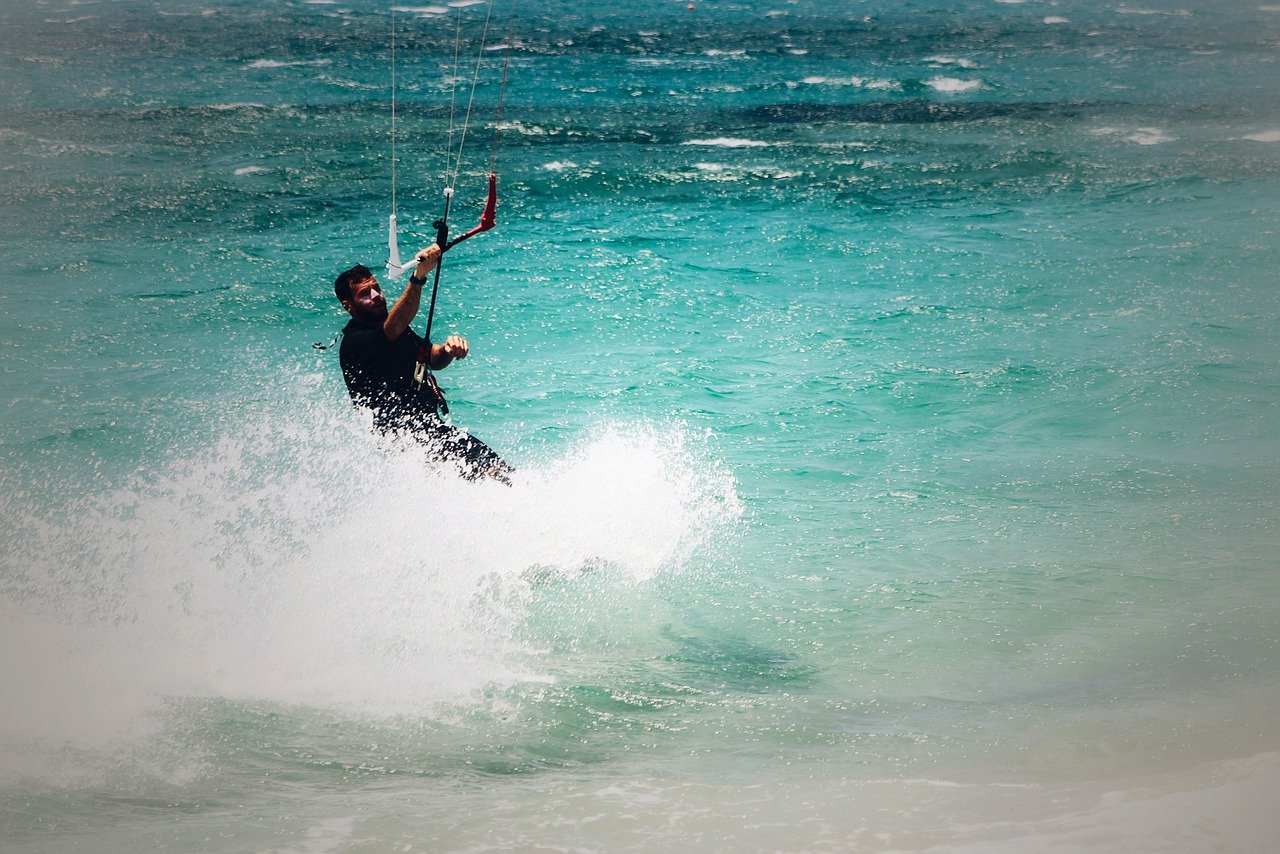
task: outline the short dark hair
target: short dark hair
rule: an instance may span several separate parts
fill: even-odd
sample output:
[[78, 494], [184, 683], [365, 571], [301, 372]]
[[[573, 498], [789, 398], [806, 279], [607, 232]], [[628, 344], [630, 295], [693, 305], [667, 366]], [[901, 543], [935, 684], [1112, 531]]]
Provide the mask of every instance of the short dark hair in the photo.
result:
[[353, 283], [364, 281], [372, 276], [371, 271], [363, 265], [358, 264], [340, 273], [334, 284], [335, 294], [340, 302], [351, 300], [353, 295], [351, 288]]

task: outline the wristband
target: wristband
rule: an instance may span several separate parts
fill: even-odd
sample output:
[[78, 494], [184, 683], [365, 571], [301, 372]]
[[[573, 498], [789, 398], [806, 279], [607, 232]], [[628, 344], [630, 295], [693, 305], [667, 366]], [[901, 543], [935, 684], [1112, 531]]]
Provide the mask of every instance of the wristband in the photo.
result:
[[420, 287], [424, 285], [426, 281], [425, 277], [423, 278], [417, 278], [415, 275], [411, 274], [408, 280], [409, 284]]

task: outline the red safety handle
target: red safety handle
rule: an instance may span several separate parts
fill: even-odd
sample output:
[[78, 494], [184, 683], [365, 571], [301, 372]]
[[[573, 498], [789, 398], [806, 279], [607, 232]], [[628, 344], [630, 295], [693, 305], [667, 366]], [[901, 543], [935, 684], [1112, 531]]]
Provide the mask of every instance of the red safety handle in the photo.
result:
[[496, 227], [497, 184], [497, 174], [491, 172], [489, 176], [489, 185], [486, 203], [477, 226], [448, 242], [443, 248], [446, 251], [456, 245], [476, 235]]

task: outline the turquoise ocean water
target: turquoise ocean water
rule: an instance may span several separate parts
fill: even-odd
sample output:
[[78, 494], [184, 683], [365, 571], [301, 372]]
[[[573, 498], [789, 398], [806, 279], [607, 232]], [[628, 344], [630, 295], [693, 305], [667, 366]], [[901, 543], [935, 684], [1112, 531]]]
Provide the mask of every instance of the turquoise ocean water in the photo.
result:
[[[1279, 504], [1280, 460], [1280, 7], [1256, 0], [840, 2], [495, 3], [452, 223], [467, 228], [480, 212], [509, 30], [511, 72], [498, 144], [499, 228], [447, 256], [436, 328], [468, 335], [474, 354], [441, 374], [455, 418], [519, 466], [515, 487], [457, 482], [408, 447], [376, 442], [344, 394], [335, 355], [311, 349], [343, 325], [330, 282], [351, 263], [382, 264], [390, 203], [390, 8], [361, 0], [16, 0], [0, 8], [0, 508], [0, 849], [27, 850], [391, 851], [452, 849], [1267, 850], [1280, 832], [1271, 802], [1280, 775]], [[440, 206], [453, 77], [466, 95], [488, 6], [476, 1], [397, 10], [400, 246], [425, 246]]]

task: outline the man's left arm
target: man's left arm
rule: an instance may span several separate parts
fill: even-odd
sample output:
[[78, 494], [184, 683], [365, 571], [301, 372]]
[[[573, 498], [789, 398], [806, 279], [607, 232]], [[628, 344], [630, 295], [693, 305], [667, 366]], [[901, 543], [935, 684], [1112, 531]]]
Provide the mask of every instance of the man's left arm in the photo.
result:
[[442, 344], [431, 344], [430, 359], [430, 366], [432, 370], [441, 370], [451, 363], [455, 358], [464, 359], [468, 355], [469, 345], [465, 338], [458, 335], [449, 335]]

